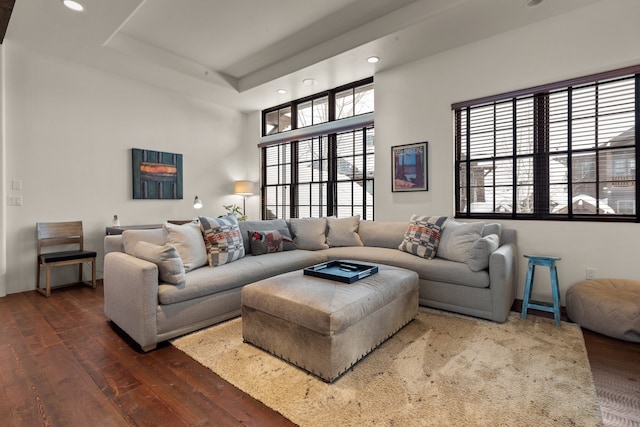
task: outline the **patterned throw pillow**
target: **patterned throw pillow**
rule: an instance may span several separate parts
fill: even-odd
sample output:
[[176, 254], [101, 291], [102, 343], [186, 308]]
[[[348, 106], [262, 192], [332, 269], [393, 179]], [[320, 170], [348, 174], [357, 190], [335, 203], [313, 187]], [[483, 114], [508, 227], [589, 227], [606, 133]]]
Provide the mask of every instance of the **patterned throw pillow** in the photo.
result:
[[404, 236], [403, 242], [399, 245], [398, 249], [427, 259], [431, 259], [435, 256], [443, 227], [448, 217], [426, 216], [421, 216], [413, 215], [410, 221]]
[[239, 259], [245, 256], [245, 251], [242, 238], [235, 215], [229, 215], [221, 218], [199, 217], [201, 227], [207, 251], [207, 256], [210, 267], [219, 266]]
[[278, 230], [269, 230], [267, 231], [248, 231], [251, 247], [251, 251], [254, 256], [277, 252], [285, 251], [285, 242], [292, 243], [294, 242], [288, 234], [282, 233]]

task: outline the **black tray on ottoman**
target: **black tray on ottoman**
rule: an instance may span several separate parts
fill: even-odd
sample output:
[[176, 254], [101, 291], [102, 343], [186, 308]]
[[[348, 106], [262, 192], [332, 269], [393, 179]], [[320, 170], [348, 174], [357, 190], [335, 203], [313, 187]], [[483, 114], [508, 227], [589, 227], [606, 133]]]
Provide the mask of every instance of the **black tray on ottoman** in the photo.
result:
[[369, 276], [378, 272], [378, 266], [367, 264], [362, 264], [355, 262], [343, 260], [335, 260], [317, 264], [303, 269], [304, 275], [308, 275], [350, 284]]

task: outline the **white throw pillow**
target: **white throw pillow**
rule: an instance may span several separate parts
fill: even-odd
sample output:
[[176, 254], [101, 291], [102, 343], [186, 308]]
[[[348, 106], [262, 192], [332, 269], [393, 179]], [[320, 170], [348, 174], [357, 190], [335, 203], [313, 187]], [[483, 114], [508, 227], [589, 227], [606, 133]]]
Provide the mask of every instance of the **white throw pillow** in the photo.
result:
[[204, 239], [198, 223], [192, 222], [181, 225], [177, 225], [166, 222], [163, 227], [167, 243], [175, 246], [184, 264], [185, 270], [187, 272], [207, 264], [207, 254]]
[[453, 261], [468, 263], [469, 258], [469, 252], [472, 244], [480, 239], [484, 224], [479, 222], [466, 223], [454, 221], [448, 221], [445, 225], [443, 230], [439, 245], [437, 249], [437, 257]]
[[136, 244], [134, 251], [134, 256], [147, 261], [155, 263], [158, 267], [160, 281], [166, 283], [182, 286], [186, 283], [186, 278], [184, 265], [180, 256], [175, 247], [169, 244], [159, 245], [143, 241], [141, 241]]
[[363, 243], [358, 233], [360, 218], [359, 214], [348, 218], [343, 218], [327, 217], [328, 231], [326, 239], [326, 243], [331, 247], [363, 246]]
[[298, 249], [307, 250], [315, 250], [326, 249], [329, 247], [326, 243], [326, 237], [325, 233], [326, 227], [326, 218], [291, 218], [290, 223], [292, 232], [294, 235], [294, 243]]
[[496, 234], [490, 234], [480, 239], [473, 243], [470, 249], [469, 256], [468, 266], [470, 270], [476, 272], [487, 269], [489, 266], [490, 255], [499, 247], [499, 236]]

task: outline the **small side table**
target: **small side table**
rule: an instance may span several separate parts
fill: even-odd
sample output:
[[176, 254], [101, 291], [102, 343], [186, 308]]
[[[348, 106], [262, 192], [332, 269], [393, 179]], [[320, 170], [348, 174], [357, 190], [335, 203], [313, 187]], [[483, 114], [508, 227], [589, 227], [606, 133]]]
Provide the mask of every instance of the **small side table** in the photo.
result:
[[[527, 276], [526, 279], [522, 309], [521, 318], [526, 320], [527, 310], [530, 308], [550, 312], [554, 314], [554, 321], [556, 326], [560, 326], [560, 297], [557, 273], [555, 262], [560, 260], [560, 257], [531, 255], [523, 255], [529, 259]], [[531, 297], [535, 268], [537, 266], [549, 267], [551, 282], [553, 299], [553, 303], [542, 302], [538, 301], [532, 301]]]

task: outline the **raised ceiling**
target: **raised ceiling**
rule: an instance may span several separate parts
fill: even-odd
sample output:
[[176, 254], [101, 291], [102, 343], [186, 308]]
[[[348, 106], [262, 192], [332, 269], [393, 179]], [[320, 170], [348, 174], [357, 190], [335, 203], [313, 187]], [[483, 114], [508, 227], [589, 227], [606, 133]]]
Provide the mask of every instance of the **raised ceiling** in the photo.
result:
[[[601, 0], [547, 0], [535, 8], [524, 8], [525, 0], [254, 0], [79, 0], [85, 5], [85, 12], [73, 12], [63, 7], [59, 0], [21, 0], [16, 2], [5, 40], [31, 49], [155, 85], [189, 96], [194, 96], [244, 111], [255, 111], [373, 75], [377, 72], [580, 8]], [[366, 57], [377, 55], [382, 59], [376, 64], [366, 63]], [[301, 85], [304, 78], [314, 78], [318, 83], [314, 86]], [[276, 89], [287, 89], [287, 94], [277, 94]]]

